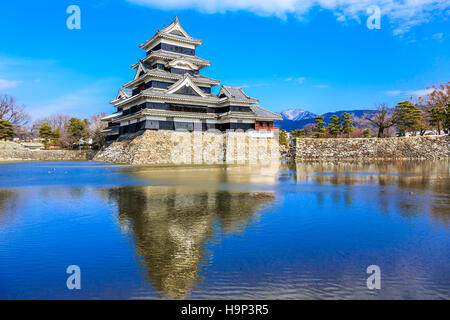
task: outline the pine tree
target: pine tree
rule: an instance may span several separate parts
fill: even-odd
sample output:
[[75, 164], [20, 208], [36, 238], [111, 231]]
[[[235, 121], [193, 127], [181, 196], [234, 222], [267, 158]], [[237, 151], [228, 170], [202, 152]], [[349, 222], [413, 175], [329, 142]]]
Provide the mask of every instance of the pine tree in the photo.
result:
[[290, 132], [291, 137], [302, 138], [306, 136], [306, 132], [305, 129], [296, 129]]
[[300, 138], [302, 138], [306, 137], [306, 130], [304, 129], [299, 129], [299, 130], [298, 134]]
[[424, 130], [424, 125], [422, 121], [423, 119], [422, 111], [415, 106], [414, 104], [409, 101], [404, 101], [397, 104], [395, 108], [397, 123], [396, 125], [399, 136], [405, 136], [407, 132], [415, 132], [419, 131]]
[[280, 145], [282, 145], [287, 146], [288, 144], [287, 136], [287, 132], [285, 130], [281, 130], [279, 133], [279, 141]]
[[60, 129], [57, 129], [53, 131], [52, 132], [51, 140], [52, 144], [56, 145], [59, 144], [59, 140], [61, 135], [60, 133]]
[[367, 128], [363, 130], [363, 134], [362, 132], [364, 138], [368, 138], [371, 137], [372, 133], [371, 134], [371, 129], [369, 128]]
[[39, 136], [43, 139], [49, 140], [52, 136], [53, 134], [52, 127], [46, 122], [44, 122], [39, 128]]
[[339, 117], [336, 115], [334, 115], [330, 117], [331, 121], [328, 126], [329, 133], [333, 136], [337, 137], [341, 132], [341, 123]]
[[436, 128], [438, 130], [438, 134], [440, 135], [445, 121], [446, 116], [446, 112], [445, 107], [434, 107], [430, 109], [429, 108], [428, 112], [430, 115], [430, 124]]
[[444, 131], [450, 135], [450, 103], [446, 106], [445, 111], [444, 129]]
[[14, 135], [14, 128], [13, 124], [6, 120], [0, 120], [0, 140], [12, 140]]
[[43, 139], [44, 147], [47, 149], [49, 146], [50, 140], [52, 139], [53, 135], [52, 127], [46, 122], [44, 122], [39, 128], [39, 136]]
[[326, 132], [325, 125], [326, 123], [323, 121], [324, 117], [322, 116], [318, 116], [314, 118], [316, 124], [313, 130], [314, 132], [314, 137], [317, 138], [321, 138], [325, 136], [325, 130]]
[[348, 137], [350, 137], [350, 133], [354, 131], [354, 129], [352, 115], [346, 112], [342, 114], [342, 132], [348, 135]]
[[81, 139], [86, 138], [87, 135], [86, 124], [84, 121], [77, 118], [71, 118], [68, 123], [67, 127], [67, 131], [68, 131], [71, 137], [71, 141], [73, 145], [79, 145]]

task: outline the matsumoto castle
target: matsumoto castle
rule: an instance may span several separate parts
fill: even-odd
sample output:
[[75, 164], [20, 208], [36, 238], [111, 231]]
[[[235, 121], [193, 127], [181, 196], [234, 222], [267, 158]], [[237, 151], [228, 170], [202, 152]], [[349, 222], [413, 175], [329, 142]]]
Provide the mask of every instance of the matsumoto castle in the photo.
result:
[[195, 55], [195, 49], [203, 42], [189, 36], [180, 25], [177, 17], [173, 22], [162, 30], [158, 30], [152, 38], [141, 44], [140, 48], [146, 50], [146, 57], [132, 66], [136, 71], [134, 79], [126, 84], [120, 89], [116, 98], [111, 103], [117, 108], [117, 112], [101, 119], [108, 122], [108, 127], [103, 131], [107, 133], [107, 141], [114, 141], [120, 136], [144, 130], [172, 130], [205, 131], [209, 129], [217, 129], [221, 131], [241, 129], [245, 131], [250, 129], [257, 130], [279, 130], [273, 126], [273, 121], [283, 119], [280, 115], [273, 113], [258, 106], [258, 100], [245, 94], [241, 87], [222, 86], [217, 95], [211, 93], [211, 88], [220, 84], [219, 80], [211, 79], [200, 74], [200, 70], [210, 65], [209, 61], [200, 58]]

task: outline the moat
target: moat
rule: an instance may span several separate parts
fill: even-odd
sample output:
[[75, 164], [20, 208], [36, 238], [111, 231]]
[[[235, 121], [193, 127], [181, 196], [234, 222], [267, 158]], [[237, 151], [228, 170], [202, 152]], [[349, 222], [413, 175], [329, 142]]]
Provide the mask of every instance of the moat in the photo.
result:
[[[449, 161], [411, 161], [270, 163], [265, 165], [158, 166], [150, 167], [112, 165], [96, 162], [24, 162], [0, 164], [0, 299], [307, 299], [450, 299], [450, 182]], [[68, 290], [66, 267], [77, 264], [81, 270], [81, 290]], [[377, 264], [381, 270], [381, 290], [368, 290], [366, 267]]]

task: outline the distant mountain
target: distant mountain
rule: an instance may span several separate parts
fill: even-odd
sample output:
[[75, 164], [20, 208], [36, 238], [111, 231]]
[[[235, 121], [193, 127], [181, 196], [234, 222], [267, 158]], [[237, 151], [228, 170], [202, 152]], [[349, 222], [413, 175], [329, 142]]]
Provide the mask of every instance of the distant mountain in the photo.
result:
[[[274, 125], [280, 127], [280, 128], [289, 132], [290, 131], [303, 128], [305, 125], [309, 124], [314, 123], [314, 119], [317, 115], [305, 110], [299, 109], [287, 109], [278, 113], [285, 119], [275, 122]], [[326, 123], [329, 123], [332, 115], [337, 115], [341, 117], [343, 113], [347, 112], [353, 116], [353, 118], [364, 118], [365, 114], [373, 112], [375, 110], [340, 110], [342, 111], [330, 112], [322, 114]]]
[[283, 115], [284, 120], [298, 121], [301, 120], [312, 119], [317, 116], [317, 115], [306, 110], [298, 109], [289, 109], [279, 112], [279, 113], [282, 117]]
[[329, 112], [321, 115], [324, 116], [324, 120], [327, 124], [328, 123], [332, 120], [330, 120], [331, 116], [336, 115], [340, 117], [340, 119], [343, 113], [348, 113], [352, 115], [354, 119], [357, 118], [364, 118], [366, 114], [376, 111], [374, 110], [342, 110], [344, 111]]

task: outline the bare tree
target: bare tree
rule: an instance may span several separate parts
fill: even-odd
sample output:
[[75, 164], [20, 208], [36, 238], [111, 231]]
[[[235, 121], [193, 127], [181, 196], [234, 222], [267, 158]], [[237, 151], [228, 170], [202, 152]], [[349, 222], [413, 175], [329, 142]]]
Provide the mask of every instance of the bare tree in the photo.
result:
[[104, 113], [100, 113], [98, 114], [92, 115], [87, 122], [88, 124], [87, 128], [89, 137], [92, 139], [92, 146], [96, 149], [100, 149], [105, 143], [106, 136], [101, 131], [107, 127], [107, 123], [103, 121], [101, 121], [101, 118], [105, 117], [107, 115]]
[[58, 131], [59, 135], [59, 144], [63, 147], [67, 147], [65, 148], [71, 147], [70, 135], [67, 133], [66, 126], [71, 116], [67, 114], [62, 114], [58, 113], [50, 116], [39, 119], [33, 122], [31, 129], [31, 134], [33, 138], [39, 138], [39, 129], [42, 124], [46, 123], [51, 126], [53, 131]]
[[7, 120], [15, 126], [24, 126], [30, 121], [30, 117], [26, 111], [24, 106], [17, 105], [14, 97], [4, 94], [0, 96], [0, 120]]
[[48, 123], [53, 129], [54, 130], [58, 129], [60, 130], [64, 130], [71, 117], [71, 116], [67, 114], [63, 114], [57, 113], [59, 114], [56, 114], [46, 118], [44, 118], [44, 121]]
[[450, 102], [450, 81], [446, 82], [448, 83], [443, 83], [438, 86], [432, 85], [426, 88], [428, 90], [432, 90], [424, 97], [418, 97], [418, 100], [420, 103], [428, 108], [438, 107], [445, 108]]
[[428, 93], [427, 95], [423, 97], [421, 96], [417, 98], [417, 104], [420, 109], [422, 109], [424, 117], [424, 121], [428, 127], [432, 127], [436, 128], [439, 134], [441, 130], [445, 116], [445, 110], [447, 106], [450, 102], [450, 81], [446, 82], [448, 83], [443, 83], [438, 86], [434, 85], [427, 87]]
[[368, 128], [373, 129], [375, 128], [373, 124], [369, 121], [367, 120], [367, 116], [370, 116], [371, 114], [370, 112], [366, 112], [360, 117], [356, 117], [356, 115], [353, 119], [353, 123], [357, 126], [363, 128]]
[[23, 141], [31, 140], [32, 136], [32, 134], [30, 130], [30, 127], [26, 126], [16, 126], [14, 129], [14, 136], [20, 140]]
[[378, 130], [378, 138], [383, 137], [385, 130], [395, 125], [397, 121], [396, 122], [396, 117], [394, 113], [390, 111], [386, 103], [379, 103], [376, 107], [376, 111], [373, 112], [366, 115], [366, 120], [375, 126]]

